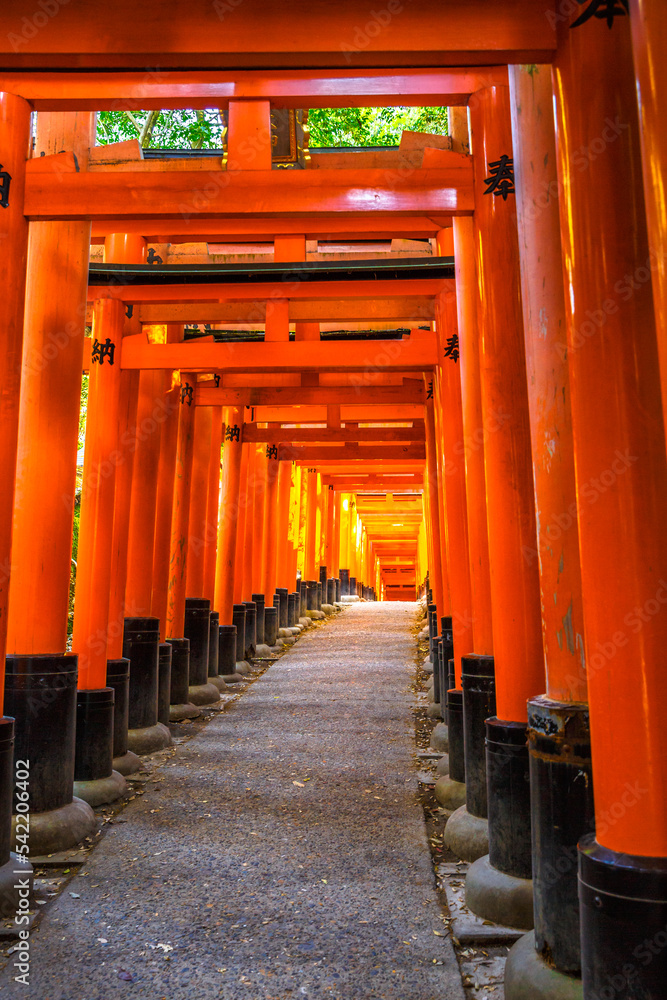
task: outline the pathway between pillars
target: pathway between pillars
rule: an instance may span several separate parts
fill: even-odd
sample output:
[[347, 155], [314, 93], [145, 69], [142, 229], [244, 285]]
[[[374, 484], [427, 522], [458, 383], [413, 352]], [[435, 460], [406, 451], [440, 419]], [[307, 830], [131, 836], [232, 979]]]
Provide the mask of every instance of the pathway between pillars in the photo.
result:
[[156, 774], [166, 779], [129, 804], [112, 825], [82, 871], [52, 905], [32, 938], [30, 986], [7, 982], [11, 964], [0, 975], [0, 996], [41, 1000], [110, 1000], [117, 997], [177, 1000], [298, 1000], [304, 997], [347, 1000], [464, 1000], [460, 974], [450, 941], [434, 934], [443, 930], [417, 791], [410, 682], [414, 667], [414, 603], [352, 605], [334, 621], [306, 635], [232, 706], [184, 744]]

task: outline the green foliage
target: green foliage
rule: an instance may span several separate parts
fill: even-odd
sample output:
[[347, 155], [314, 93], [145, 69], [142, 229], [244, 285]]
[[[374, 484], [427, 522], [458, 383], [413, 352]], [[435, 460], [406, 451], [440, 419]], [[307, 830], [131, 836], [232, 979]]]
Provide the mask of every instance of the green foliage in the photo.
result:
[[422, 108], [404, 107], [376, 108], [313, 109], [309, 111], [308, 120], [311, 147], [388, 146], [399, 145], [402, 130], [429, 132], [440, 134], [448, 134], [447, 109], [443, 107]]
[[97, 127], [97, 145], [104, 145], [130, 139], [139, 139], [143, 147], [180, 148], [220, 148], [222, 144], [222, 124], [218, 110], [208, 109], [203, 111], [180, 110], [149, 112], [145, 111], [103, 111], [98, 114]]
[[85, 433], [89, 387], [89, 376], [86, 371], [82, 377], [81, 398], [79, 420], [78, 445], [79, 449], [83, 448], [85, 439]]
[[[406, 107], [372, 108], [310, 109], [308, 119], [311, 147], [390, 146], [399, 145], [402, 130], [408, 130], [447, 134], [447, 109], [443, 107], [418, 108]], [[223, 128], [218, 110], [208, 109], [204, 111], [185, 110], [165, 111], [105, 111], [99, 113], [97, 125], [97, 143], [101, 145], [137, 138], [145, 148], [221, 148]]]

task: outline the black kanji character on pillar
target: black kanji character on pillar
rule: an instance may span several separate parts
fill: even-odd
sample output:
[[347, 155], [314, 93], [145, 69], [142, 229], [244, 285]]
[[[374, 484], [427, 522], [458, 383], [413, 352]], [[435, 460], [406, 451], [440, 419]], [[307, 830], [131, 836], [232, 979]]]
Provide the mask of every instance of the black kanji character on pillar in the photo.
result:
[[116, 345], [112, 343], [110, 339], [106, 338], [105, 342], [102, 343], [96, 339], [93, 341], [91, 359], [91, 363], [96, 363], [103, 364], [105, 356], [107, 357], [110, 365], [114, 365], [114, 357]]
[[611, 29], [616, 16], [627, 16], [629, 12], [629, 4], [628, 0], [589, 0], [576, 0], [581, 6], [589, 1], [589, 7], [584, 10], [577, 20], [570, 25], [570, 29], [581, 25], [593, 17], [600, 19], [606, 19], [608, 28]]
[[434, 381], [430, 380], [427, 385], [427, 393], [426, 398], [428, 399], [432, 399], [433, 397], [433, 382]]
[[126, 315], [129, 320], [133, 317], [133, 313], [134, 305], [132, 304], [127, 304], [126, 307]]
[[218, 388], [220, 384], [220, 380], [221, 378], [220, 374], [217, 374], [217, 373], [213, 375], [213, 379], [215, 384], [215, 387]]
[[4, 208], [9, 207], [9, 197], [10, 185], [12, 178], [10, 174], [6, 171], [2, 170], [2, 164], [0, 164], [0, 206]]
[[267, 445], [266, 451], [266, 455], [267, 459], [278, 459], [278, 448], [276, 444]]
[[235, 424], [235, 425], [226, 427], [225, 436], [225, 441], [240, 441], [240, 430], [239, 426]]
[[186, 382], [180, 386], [180, 401], [182, 405], [185, 401], [190, 406], [192, 405], [194, 388], [193, 386]]
[[162, 264], [163, 260], [160, 256], [156, 254], [155, 249], [152, 247], [148, 249], [147, 263], [152, 264]]
[[489, 163], [489, 168], [490, 176], [485, 179], [484, 183], [488, 185], [484, 195], [494, 193], [494, 196], [502, 196], [503, 200], [507, 200], [508, 194], [515, 194], [515, 182], [513, 168], [513, 159], [504, 154], [498, 160]]
[[459, 357], [459, 342], [458, 333], [454, 333], [451, 337], [447, 338], [447, 346], [444, 352], [445, 357], [449, 357], [456, 363]]

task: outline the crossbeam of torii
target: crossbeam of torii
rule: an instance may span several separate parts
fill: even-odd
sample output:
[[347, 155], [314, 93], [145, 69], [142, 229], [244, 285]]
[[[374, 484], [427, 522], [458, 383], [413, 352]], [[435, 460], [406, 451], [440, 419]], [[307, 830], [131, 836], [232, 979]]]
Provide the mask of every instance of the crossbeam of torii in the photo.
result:
[[[246, 0], [242, 5], [224, 0], [174, 0], [166, 19], [162, 0], [118, 0], [112, 7], [75, 0], [59, 8], [45, 31], [37, 21], [34, 6], [23, 0], [4, 0], [2, 15], [3, 64], [8, 69], [105, 69], [139, 71], [148, 82], [166, 70], [259, 68], [300, 68], [305, 65], [323, 68], [469, 66], [515, 63], [528, 64], [549, 61], [556, 50], [556, 0], [506, 0], [501, 5], [484, 0], [453, 0], [445, 5], [437, 0], [425, 0], [416, 6], [390, 2], [377, 13], [360, 11], [357, 0], [342, 0], [334, 6], [320, 1], [294, 11], [294, 16], [286, 18], [282, 0]], [[262, 38], [258, 38], [257, 26], [262, 25]]]

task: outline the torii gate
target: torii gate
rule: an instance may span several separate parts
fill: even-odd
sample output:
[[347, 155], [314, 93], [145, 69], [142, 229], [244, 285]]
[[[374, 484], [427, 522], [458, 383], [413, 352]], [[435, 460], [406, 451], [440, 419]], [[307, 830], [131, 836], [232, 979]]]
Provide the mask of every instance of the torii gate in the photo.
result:
[[[569, 909], [553, 912], [540, 867], [564, 856], [590, 825], [591, 796], [576, 804], [568, 767], [585, 772], [590, 709], [597, 837], [581, 841], [583, 984], [585, 1000], [625, 988], [629, 972], [647, 995], [658, 995], [666, 972], [663, 954], [641, 968], [631, 957], [664, 926], [667, 843], [665, 764], [660, 708], [664, 700], [664, 499], [667, 480], [663, 410], [667, 392], [665, 351], [664, 92], [655, 81], [665, 54], [665, 12], [658, 0], [488, 3], [390, 4], [364, 22], [353, 0], [285, 15], [284, 4], [191, 1], [168, 21], [160, 19], [156, 2], [115, 4], [111, 37], [108, 7], [71, 2], [52, 15], [9, 0], [2, 11], [0, 229], [8, 251], [0, 280], [6, 364], [0, 373], [0, 459], [10, 471], [19, 448], [12, 584], [26, 602], [15, 614], [21, 641], [10, 657], [11, 678], [40, 656], [64, 656], [63, 616], [52, 614], [36, 636], [34, 593], [52, 610], [65, 599], [69, 555], [60, 532], [49, 579], [20, 568], [45, 551], [39, 505], [51, 510], [38, 475], [54, 455], [54, 492], [73, 478], [62, 435], [75, 441], [76, 380], [81, 371], [90, 219], [115, 263], [140, 259], [147, 240], [350, 235], [362, 231], [349, 221], [360, 213], [367, 219], [366, 235], [443, 235], [450, 218], [456, 265], [456, 297], [438, 292], [436, 322], [440, 350], [425, 411], [429, 563], [438, 615], [468, 622], [454, 638], [457, 684], [495, 666], [496, 714], [488, 726], [492, 742], [511, 748], [530, 738], [534, 764], [532, 809], [540, 833], [532, 867], [537, 880], [538, 948], [563, 972], [578, 972], [576, 882], [570, 869], [563, 874]], [[472, 137], [472, 176], [459, 188], [439, 162], [390, 181], [369, 167], [365, 177], [268, 176], [267, 149], [247, 141], [264, 130], [271, 103], [295, 107], [363, 104], [376, 103], [469, 105]], [[232, 172], [204, 179], [146, 169], [117, 174], [86, 169], [91, 136], [82, 118], [63, 142], [62, 122], [39, 134], [48, 156], [27, 160], [31, 111], [88, 111], [118, 102], [122, 106], [195, 107], [228, 102]], [[489, 833], [492, 865], [508, 878], [530, 874], [527, 808], [501, 783], [491, 788]], [[0, 661], [4, 650], [14, 487], [11, 470], [0, 486]], [[67, 239], [57, 327], [65, 336], [52, 361], [46, 320], [54, 289], [43, 265]], [[19, 380], [29, 223], [33, 227], [25, 351], [50, 363], [25, 368], [19, 439]], [[118, 366], [105, 390], [99, 380], [98, 412], [127, 404], [133, 376]], [[479, 778], [483, 757], [466, 753], [469, 816], [482, 821], [487, 805]], [[96, 320], [119, 346], [125, 323], [121, 300], [107, 297], [96, 304]], [[521, 856], [507, 857], [502, 834], [512, 819]], [[113, 559], [101, 536], [94, 586]], [[40, 411], [36, 398], [55, 399], [51, 378], [60, 387], [57, 412]], [[101, 515], [115, 500], [107, 483], [95, 500]], [[190, 429], [182, 418], [176, 454], [185, 456]], [[553, 835], [577, 809], [568, 843]], [[553, 780], [558, 789], [547, 808], [538, 792]], [[278, 327], [283, 338], [290, 311], [278, 305]], [[641, 798], [621, 798], [641, 776]], [[103, 453], [110, 444], [90, 416]], [[257, 18], [267, 30], [258, 56]], [[453, 359], [453, 332], [458, 331], [460, 358]], [[193, 418], [207, 406], [179, 409]], [[227, 212], [232, 193], [241, 204]]]

